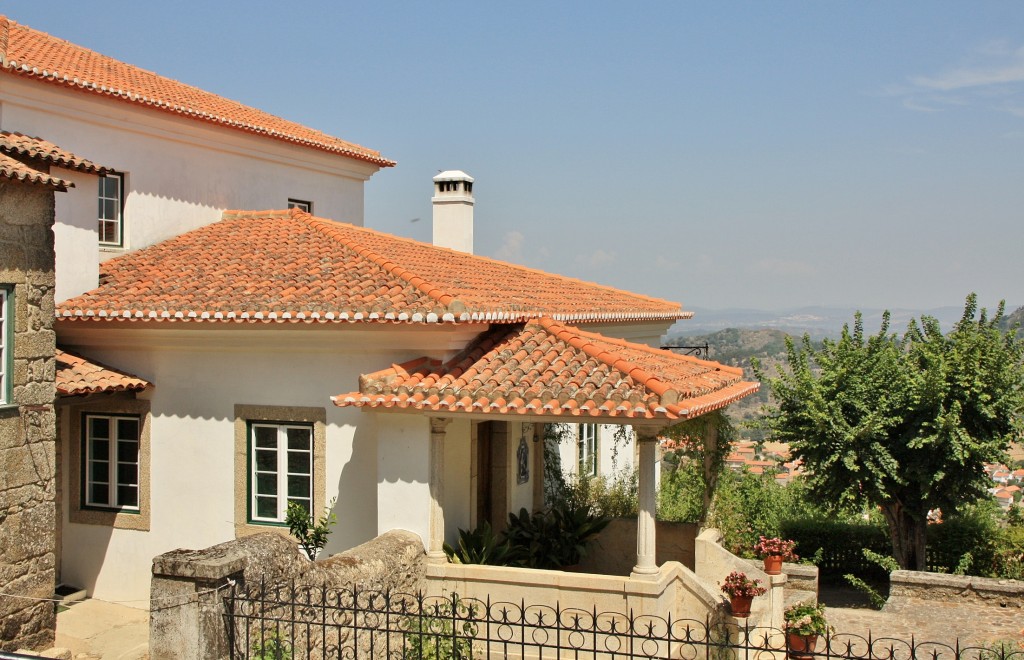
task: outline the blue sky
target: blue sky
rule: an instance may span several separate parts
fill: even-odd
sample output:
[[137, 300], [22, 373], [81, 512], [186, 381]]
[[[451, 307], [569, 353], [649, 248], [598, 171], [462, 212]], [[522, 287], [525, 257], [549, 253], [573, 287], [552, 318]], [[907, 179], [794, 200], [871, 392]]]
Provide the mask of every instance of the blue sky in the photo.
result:
[[476, 178], [476, 253], [708, 308], [775, 308], [816, 304], [919, 308], [961, 304], [968, 291], [978, 291], [983, 305], [1024, 300], [1024, 2], [541, 3], [159, 2], [5, 2], [1, 11], [20, 22], [135, 64], [382, 151], [399, 165], [376, 175], [367, 186], [366, 225], [429, 241], [431, 178], [440, 169], [464, 169]]

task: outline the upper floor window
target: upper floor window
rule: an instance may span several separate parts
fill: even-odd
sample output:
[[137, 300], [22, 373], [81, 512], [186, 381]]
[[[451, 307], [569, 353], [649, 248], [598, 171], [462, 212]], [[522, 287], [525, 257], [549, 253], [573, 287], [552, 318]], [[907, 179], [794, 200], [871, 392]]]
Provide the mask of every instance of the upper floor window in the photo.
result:
[[123, 245], [123, 217], [124, 197], [123, 188], [124, 178], [122, 174], [116, 173], [108, 173], [99, 177], [98, 212], [98, 222], [99, 240], [100, 244], [119, 246]]
[[596, 476], [598, 472], [597, 449], [598, 451], [597, 430], [597, 424], [579, 424], [579, 431], [578, 442], [579, 476]]
[[12, 368], [13, 347], [12, 343], [13, 337], [13, 315], [11, 302], [13, 298], [11, 288], [7, 286], [0, 286], [0, 404], [5, 404], [11, 402], [11, 387], [10, 376]]
[[308, 213], [312, 214], [313, 210], [313, 205], [311, 201], [306, 201], [295, 199], [288, 198], [288, 209], [295, 208]]

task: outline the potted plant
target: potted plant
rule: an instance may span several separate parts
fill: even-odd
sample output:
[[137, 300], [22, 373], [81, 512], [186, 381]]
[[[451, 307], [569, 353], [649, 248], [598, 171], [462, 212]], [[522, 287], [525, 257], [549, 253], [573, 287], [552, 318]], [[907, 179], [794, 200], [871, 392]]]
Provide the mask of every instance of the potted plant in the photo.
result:
[[819, 636], [826, 635], [831, 632], [831, 628], [828, 624], [824, 614], [825, 606], [815, 603], [805, 602], [792, 605], [786, 608], [784, 612], [785, 627], [789, 657], [795, 660], [805, 660], [810, 657], [814, 650]]
[[784, 540], [777, 537], [767, 538], [763, 534], [753, 548], [756, 554], [764, 560], [764, 572], [772, 576], [782, 573], [782, 562], [787, 561], [794, 561], [800, 558], [794, 552], [796, 542], [791, 540]]
[[730, 607], [734, 617], [741, 618], [749, 616], [752, 601], [754, 597], [762, 595], [768, 590], [760, 585], [760, 580], [748, 578], [744, 572], [732, 571], [721, 584], [721, 589], [730, 599]]

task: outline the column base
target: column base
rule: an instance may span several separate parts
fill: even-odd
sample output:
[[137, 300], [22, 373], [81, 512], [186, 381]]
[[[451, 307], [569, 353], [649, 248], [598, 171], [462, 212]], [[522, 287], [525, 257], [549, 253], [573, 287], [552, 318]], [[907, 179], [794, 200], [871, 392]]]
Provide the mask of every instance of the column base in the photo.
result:
[[656, 578], [660, 572], [660, 568], [656, 566], [648, 567], [634, 566], [630, 574], [630, 579], [640, 579], [651, 580]]
[[426, 556], [428, 563], [435, 564], [444, 564], [448, 563], [448, 559], [446, 554], [442, 551], [435, 552], [427, 552]]

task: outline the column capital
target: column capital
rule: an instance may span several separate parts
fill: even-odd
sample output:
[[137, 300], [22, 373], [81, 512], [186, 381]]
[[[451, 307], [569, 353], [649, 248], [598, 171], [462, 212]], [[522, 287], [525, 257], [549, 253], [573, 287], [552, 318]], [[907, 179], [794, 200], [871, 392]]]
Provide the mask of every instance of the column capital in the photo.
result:
[[442, 434], [446, 432], [446, 427], [451, 423], [451, 418], [445, 417], [429, 417], [430, 429], [431, 434]]
[[632, 428], [639, 442], [652, 441], [656, 441], [664, 426], [659, 424], [632, 424]]

